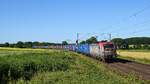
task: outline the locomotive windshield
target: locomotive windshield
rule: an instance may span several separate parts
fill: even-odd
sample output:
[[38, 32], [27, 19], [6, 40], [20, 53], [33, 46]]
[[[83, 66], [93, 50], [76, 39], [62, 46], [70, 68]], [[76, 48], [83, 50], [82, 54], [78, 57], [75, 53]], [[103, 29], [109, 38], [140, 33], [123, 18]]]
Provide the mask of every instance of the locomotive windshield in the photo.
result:
[[108, 44], [104, 45], [104, 48], [107, 49], [113, 49], [114, 47], [114, 45], [112, 44]]

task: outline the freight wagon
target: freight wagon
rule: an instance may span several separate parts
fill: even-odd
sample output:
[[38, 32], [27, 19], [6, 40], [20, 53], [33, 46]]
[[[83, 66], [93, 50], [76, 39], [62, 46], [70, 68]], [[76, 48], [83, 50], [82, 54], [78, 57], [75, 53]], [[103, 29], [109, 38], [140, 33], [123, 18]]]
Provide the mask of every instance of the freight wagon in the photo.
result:
[[69, 50], [71, 51], [75, 51], [76, 49], [76, 45], [74, 44], [69, 44]]
[[82, 53], [88, 55], [90, 54], [90, 51], [89, 44], [79, 44], [77, 47], [76, 51], [80, 53]]

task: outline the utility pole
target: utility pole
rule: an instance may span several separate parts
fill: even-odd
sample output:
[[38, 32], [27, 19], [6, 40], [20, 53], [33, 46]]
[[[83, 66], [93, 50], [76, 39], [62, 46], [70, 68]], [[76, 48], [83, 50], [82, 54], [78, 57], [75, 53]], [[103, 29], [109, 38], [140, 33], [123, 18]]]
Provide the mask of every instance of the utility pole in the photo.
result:
[[76, 45], [75, 52], [78, 48], [79, 40], [79, 33], [77, 33], [77, 36]]
[[111, 33], [107, 34], [109, 35], [109, 43], [111, 40]]
[[77, 38], [76, 43], [78, 46], [79, 42], [79, 33], [77, 33]]
[[95, 38], [97, 39], [98, 42], [98, 36], [96, 34]]
[[95, 38], [98, 40], [98, 36], [96, 34]]

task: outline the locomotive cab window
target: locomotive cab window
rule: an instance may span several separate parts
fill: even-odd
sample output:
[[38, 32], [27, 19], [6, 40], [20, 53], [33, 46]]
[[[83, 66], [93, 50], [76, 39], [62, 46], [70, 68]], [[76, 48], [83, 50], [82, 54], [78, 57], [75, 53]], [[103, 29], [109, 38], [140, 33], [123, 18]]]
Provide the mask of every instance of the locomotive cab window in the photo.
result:
[[114, 47], [114, 45], [112, 44], [106, 44], [108, 45], [104, 45], [104, 49], [107, 50], [113, 49]]

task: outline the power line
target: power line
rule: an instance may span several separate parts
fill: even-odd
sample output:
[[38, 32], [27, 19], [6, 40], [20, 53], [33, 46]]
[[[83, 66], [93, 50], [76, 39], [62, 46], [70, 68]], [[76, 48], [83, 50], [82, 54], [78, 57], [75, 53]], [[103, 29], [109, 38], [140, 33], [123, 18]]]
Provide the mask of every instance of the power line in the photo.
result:
[[137, 26], [145, 24], [150, 22], [150, 20], [148, 20], [138, 23], [131, 25], [132, 26]]
[[[131, 28], [133, 28], [134, 26], [134, 28], [138, 26], [145, 27], [140, 25], [146, 25], [144, 24], [150, 23], [150, 20], [146, 20], [148, 21], [144, 21], [139, 23], [134, 24], [128, 27], [132, 27], [129, 29], [131, 30]], [[123, 29], [122, 27], [122, 30], [126, 29], [125, 30], [125, 31], [129, 30], [125, 28]], [[118, 31], [119, 31], [119, 30], [118, 29]]]
[[146, 10], [150, 8], [150, 5], [136, 12], [129, 17], [135, 17]]
[[[118, 32], [116, 36], [118, 37], [119, 36], [123, 36], [121, 35], [127, 36], [132, 34], [133, 35], [143, 32], [146, 32], [150, 29], [148, 28], [144, 29], [142, 29], [131, 31], [132, 32], [118, 34]], [[113, 35], [115, 35], [114, 33]]]
[[[127, 18], [126, 19], [122, 19], [118, 24], [120, 24], [125, 21], [131, 18], [136, 17], [138, 17], [136, 16], [150, 8], [150, 5], [146, 7], [132, 14]], [[123, 28], [118, 27], [116, 31], [116, 29], [110, 32], [112, 32], [117, 31]], [[146, 21], [139, 24], [144, 24], [150, 21], [149, 19], [148, 21]], [[134, 26], [137, 25], [136, 23]]]
[[[98, 39], [99, 41], [98, 37], [103, 38], [102, 40], [107, 40], [105, 39], [110, 40], [111, 40], [111, 34], [109, 33], [98, 33], [94, 32], [92, 33], [88, 33], [81, 37], [81, 38], [77, 38], [80, 39], [77, 41], [81, 41], [81, 39], [83, 39], [85, 37], [89, 38], [87, 37], [92, 37], [92, 36]], [[106, 36], [107, 34], [107, 38]]]
[[85, 38], [89, 36], [91, 33], [88, 33], [84, 35], [85, 36], [80, 37], [80, 40]]

